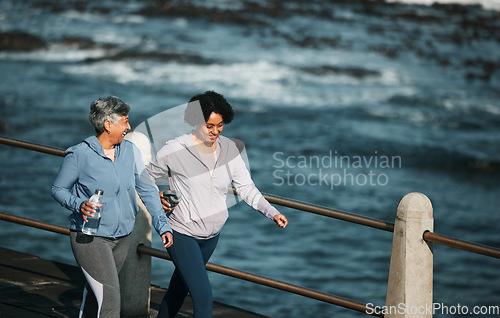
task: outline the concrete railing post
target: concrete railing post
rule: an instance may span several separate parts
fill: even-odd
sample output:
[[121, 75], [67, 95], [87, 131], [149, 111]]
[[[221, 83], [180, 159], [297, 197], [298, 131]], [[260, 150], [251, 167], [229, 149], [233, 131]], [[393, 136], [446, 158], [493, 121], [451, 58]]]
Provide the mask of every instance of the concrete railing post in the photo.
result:
[[424, 231], [433, 231], [433, 209], [430, 200], [424, 195], [420, 193], [409, 193], [401, 200], [397, 209], [397, 214], [394, 231], [386, 302], [386, 318], [411, 318], [432, 318], [433, 296], [433, 245], [424, 241], [423, 237]]
[[[151, 269], [151, 258], [150, 256], [137, 253], [137, 247], [140, 243], [151, 248], [152, 233], [151, 226], [151, 216], [137, 194], [136, 195], [139, 211], [136, 217], [135, 223], [133, 231], [130, 235], [130, 248], [125, 262], [119, 274], [121, 293], [121, 317], [148, 316], [150, 307]], [[126, 138], [135, 144], [141, 151], [143, 161], [147, 165], [151, 160], [151, 147], [149, 141], [145, 135], [133, 132], [126, 135]]]

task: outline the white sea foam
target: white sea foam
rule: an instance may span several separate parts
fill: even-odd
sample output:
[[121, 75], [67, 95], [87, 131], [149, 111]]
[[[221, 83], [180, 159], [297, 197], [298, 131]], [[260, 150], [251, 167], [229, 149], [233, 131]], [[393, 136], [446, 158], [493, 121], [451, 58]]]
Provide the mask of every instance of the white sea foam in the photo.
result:
[[452, 4], [456, 4], [467, 5], [476, 4], [481, 5], [484, 9], [491, 10], [500, 11], [500, 0], [387, 0], [387, 2], [397, 2], [402, 3], [415, 4], [432, 5], [433, 3]]
[[66, 17], [66, 19], [86, 22], [93, 23], [108, 23], [110, 22], [119, 24], [120, 23], [134, 23], [139, 24], [143, 23], [147, 20], [144, 16], [133, 14], [121, 14], [111, 17], [105, 14], [98, 14], [90, 12], [82, 12], [73, 10], [69, 10], [64, 12], [62, 16]]
[[130, 23], [141, 24], [145, 22], [146, 20], [145, 16], [137, 15], [131, 14], [133, 15], [120, 15], [113, 18], [112, 21], [115, 23]]
[[84, 60], [88, 58], [99, 58], [105, 56], [106, 52], [100, 49], [88, 50], [84, 50], [69, 48], [67, 46], [59, 45], [52, 45], [46, 50], [40, 50], [29, 52], [0, 52], [0, 59], [14, 61], [29, 61], [52, 62], [75, 62]]
[[146, 75], [142, 72], [136, 69], [129, 63], [123, 61], [119, 62], [114, 62], [106, 61], [104, 62], [94, 63], [86, 65], [76, 65], [63, 67], [63, 71], [69, 74], [78, 75], [85, 75], [92, 78], [108, 78], [118, 83], [125, 84], [142, 81], [147, 77], [151, 77], [151, 73]]
[[[203, 91], [209, 89], [224, 91], [228, 97], [251, 100], [258, 96], [260, 101], [266, 105], [286, 105], [290, 107], [341, 107], [355, 103], [374, 103], [384, 101], [394, 93], [392, 87], [398, 86], [404, 81], [394, 70], [388, 69], [381, 70], [381, 75], [359, 79], [343, 74], [335, 74], [318, 76], [306, 73], [291, 67], [264, 61], [246, 62], [227, 64], [210, 64], [206, 65], [182, 64], [176, 62], [160, 63], [149, 61], [140, 60], [136, 61], [106, 61], [82, 65], [72, 65], [63, 67], [64, 72], [75, 75], [84, 75], [94, 78], [105, 78], [123, 84], [137, 84], [158, 87], [168, 83], [175, 86]], [[375, 88], [359, 90], [360, 81]], [[322, 86], [324, 87], [319, 95], [318, 88]]]
[[81, 12], [73, 10], [69, 10], [60, 15], [62, 16], [69, 20], [77, 20], [86, 22], [91, 23], [98, 23], [105, 22], [107, 18], [106, 16], [92, 13], [88, 12]]

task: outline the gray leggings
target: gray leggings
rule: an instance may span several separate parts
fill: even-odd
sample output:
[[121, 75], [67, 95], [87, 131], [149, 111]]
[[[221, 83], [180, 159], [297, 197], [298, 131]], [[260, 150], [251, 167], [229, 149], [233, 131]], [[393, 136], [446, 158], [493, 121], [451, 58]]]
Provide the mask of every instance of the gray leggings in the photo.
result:
[[[80, 314], [80, 318], [84, 312], [86, 317], [95, 316], [99, 318], [120, 317], [120, 287], [118, 274], [126, 258], [129, 247], [129, 236], [116, 239], [111, 239], [95, 236], [89, 236], [82, 233], [72, 231], [70, 235], [72, 251], [78, 264], [81, 267], [87, 281], [87, 285], [84, 290], [84, 294]], [[87, 291], [92, 292], [97, 302], [97, 306], [96, 313], [90, 314], [92, 310], [85, 304], [88, 299], [93, 297], [87, 297]]]

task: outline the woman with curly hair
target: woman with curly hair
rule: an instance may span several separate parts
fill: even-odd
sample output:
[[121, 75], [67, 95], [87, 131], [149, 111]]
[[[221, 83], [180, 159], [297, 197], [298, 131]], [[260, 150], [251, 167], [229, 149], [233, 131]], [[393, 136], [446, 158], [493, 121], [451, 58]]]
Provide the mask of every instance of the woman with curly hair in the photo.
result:
[[187, 294], [190, 293], [194, 303], [194, 317], [212, 317], [212, 291], [205, 267], [217, 244], [220, 232], [228, 217], [226, 198], [230, 184], [233, 184], [241, 198], [248, 204], [283, 228], [287, 226], [288, 220], [269, 203], [255, 186], [234, 141], [221, 135], [224, 125], [232, 121], [234, 114], [232, 107], [221, 94], [211, 91], [191, 97], [186, 109], [184, 117], [185, 122], [194, 128], [192, 132], [168, 141], [158, 153], [155, 160], [148, 165], [147, 169], [150, 175], [156, 179], [168, 175], [171, 182], [170, 186], [183, 194], [181, 200], [173, 210], [168, 201], [162, 199], [163, 207], [167, 212], [173, 232], [174, 245], [169, 247], [168, 251], [173, 260], [175, 267], [168, 290], [162, 302], [158, 317], [174, 317], [180, 309]]

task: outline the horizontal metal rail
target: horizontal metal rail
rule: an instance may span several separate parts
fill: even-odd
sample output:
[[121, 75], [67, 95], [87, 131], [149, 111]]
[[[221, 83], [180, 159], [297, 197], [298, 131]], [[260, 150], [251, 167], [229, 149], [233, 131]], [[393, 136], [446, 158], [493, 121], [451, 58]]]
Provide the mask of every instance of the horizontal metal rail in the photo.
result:
[[429, 231], [425, 231], [423, 235], [424, 240], [428, 242], [436, 243], [454, 248], [459, 249], [495, 258], [500, 259], [500, 249], [491, 247], [484, 245], [469, 242], [446, 236], [437, 234]]
[[[206, 269], [213, 272], [247, 281], [292, 293], [314, 299], [346, 308], [364, 313], [368, 312], [370, 308], [365, 304], [344, 298], [327, 294], [310, 289], [272, 279], [212, 263], [207, 263]], [[65, 235], [70, 235], [70, 229], [26, 218], [15, 216], [0, 212], [0, 220], [11, 222], [44, 230]], [[136, 247], [138, 253], [144, 254], [171, 261], [173, 261], [167, 252], [140, 244]], [[377, 317], [385, 317], [381, 314], [370, 314]]]
[[[337, 219], [391, 232], [394, 232], [394, 223], [383, 221], [336, 210], [309, 204], [268, 194], [263, 194], [268, 201], [275, 204]], [[496, 258], [500, 258], [500, 249], [475, 243], [463, 241], [458, 239], [441, 235], [431, 232], [425, 232], [423, 235], [424, 240], [475, 253]], [[65, 156], [64, 151], [60, 149], [39, 145], [17, 140], [0, 137], [0, 143], [59, 156]], [[233, 193], [236, 193], [233, 187]]]
[[32, 227], [52, 232], [65, 235], [70, 235], [70, 230], [67, 228], [38, 221], [26, 218], [16, 216], [0, 212], [0, 220], [2, 220], [23, 225]]
[[[207, 262], [206, 269], [213, 272], [251, 282], [276, 289], [281, 290], [321, 301], [367, 314], [370, 308], [365, 304], [344, 298], [331, 295], [295, 285], [272, 279], [227, 267]], [[163, 259], [172, 261], [172, 260], [168, 253], [164, 251], [156, 249], [140, 244], [137, 248], [137, 252]], [[374, 313], [370, 315], [378, 317], [384, 317], [384, 314], [376, 314]]]
[[65, 151], [61, 149], [45, 146], [35, 144], [17, 140], [0, 137], [0, 143], [12, 146], [26, 149], [40, 152], [63, 157], [65, 156]]
[[384, 221], [366, 217], [357, 215], [350, 213], [314, 205], [272, 195], [268, 194], [264, 194], [265, 198], [271, 203], [308, 212], [333, 218], [349, 222], [374, 228], [391, 232], [394, 232], [394, 223]]
[[[394, 223], [382, 221], [377, 219], [370, 218], [350, 213], [319, 206], [273, 195], [269, 194], [264, 194], [264, 197], [271, 203], [315, 214], [337, 219], [386, 231], [393, 232], [394, 230]], [[233, 194], [237, 194], [236, 190], [234, 187], [230, 189]]]

